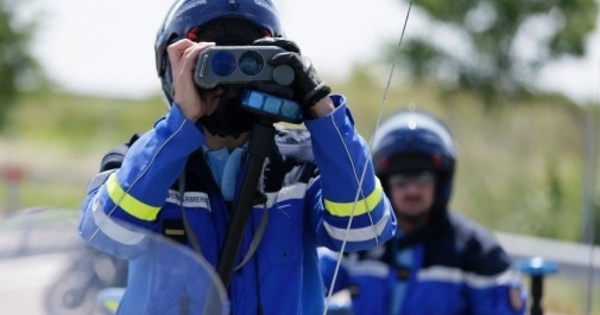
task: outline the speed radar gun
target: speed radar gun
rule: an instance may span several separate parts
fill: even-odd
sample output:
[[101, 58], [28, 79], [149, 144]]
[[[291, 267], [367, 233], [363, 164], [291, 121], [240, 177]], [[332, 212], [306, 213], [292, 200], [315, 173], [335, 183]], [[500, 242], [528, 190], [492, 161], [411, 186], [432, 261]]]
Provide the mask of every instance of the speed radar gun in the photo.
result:
[[[195, 82], [200, 88], [208, 89], [225, 84], [242, 84], [260, 81], [271, 82], [284, 86], [290, 85], [294, 79], [294, 73], [290, 66], [284, 65], [273, 67], [269, 65], [267, 61], [277, 54], [286, 51], [278, 46], [215, 46], [207, 49], [199, 54], [194, 77]], [[247, 89], [242, 92], [242, 105], [249, 110], [273, 121], [283, 121], [293, 123], [301, 123], [303, 119], [301, 112], [301, 106], [296, 102], [254, 90]]]
[[[303, 120], [301, 105], [296, 102], [248, 88], [242, 91], [241, 98], [241, 105], [259, 117], [258, 122], [253, 125], [248, 148], [248, 154], [239, 192], [233, 206], [233, 216], [217, 271], [226, 288], [229, 284], [235, 265], [235, 259], [241, 245], [244, 232], [244, 227], [252, 210], [252, 203], [264, 161], [271, 149], [274, 141], [275, 130], [272, 123], [281, 121], [300, 124]], [[242, 85], [258, 82], [265, 82], [286, 86], [290, 85], [294, 79], [294, 72], [292, 68], [286, 65], [273, 67], [266, 62], [277, 54], [286, 51], [276, 46], [213, 46], [200, 53], [194, 73], [194, 80], [196, 85], [201, 88], [208, 89], [221, 85], [237, 84]]]

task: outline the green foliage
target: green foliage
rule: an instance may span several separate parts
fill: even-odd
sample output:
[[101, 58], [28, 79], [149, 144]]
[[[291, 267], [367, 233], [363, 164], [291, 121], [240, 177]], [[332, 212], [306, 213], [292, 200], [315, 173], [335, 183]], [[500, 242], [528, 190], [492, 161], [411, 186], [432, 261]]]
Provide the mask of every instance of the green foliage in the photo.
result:
[[148, 131], [158, 118], [166, 113], [166, 108], [163, 100], [158, 97], [139, 100], [130, 100], [60, 94], [45, 92], [24, 94], [19, 104], [19, 109], [10, 114], [11, 118], [6, 130], [7, 136], [17, 140], [22, 138], [47, 143], [55, 143], [68, 149], [78, 152], [86, 151], [104, 141], [105, 150], [129, 139], [133, 133]]
[[[88, 181], [95, 175], [98, 170], [102, 156], [109, 150], [126, 141], [135, 133], [144, 132], [150, 129], [158, 118], [166, 113], [164, 101], [159, 97], [137, 100], [102, 98], [46, 92], [29, 92], [21, 95], [17, 101], [17, 105], [8, 115], [9, 119], [4, 132], [0, 134], [0, 170], [7, 165], [15, 165], [23, 167], [27, 174], [17, 197], [20, 208], [40, 206], [50, 206], [68, 209], [78, 209], [83, 201]], [[0, 201], [7, 200], [5, 188], [0, 190]], [[3, 211], [4, 202], [0, 202], [0, 217]], [[5, 184], [0, 180], [0, 188]]]
[[[486, 106], [500, 104], [502, 96], [512, 98], [528, 94], [533, 76], [540, 67], [550, 61], [566, 55], [578, 57], [584, 54], [585, 38], [595, 29], [598, 6], [595, 0], [487, 0], [483, 1], [469, 0], [448, 1], [430, 0], [419, 0], [414, 2], [418, 10], [434, 22], [432, 27], [422, 30], [409, 30], [411, 37], [402, 49], [404, 64], [402, 68], [408, 71], [417, 81], [434, 78], [452, 86], [456, 85], [474, 91]], [[453, 47], [448, 47], [448, 41], [446, 37], [450, 33], [459, 38], [451, 41]]]
[[29, 45], [36, 26], [35, 22], [29, 21], [22, 21], [17, 14], [27, 1], [15, 0], [4, 0], [0, 2], [0, 129], [4, 126], [9, 108], [13, 106], [19, 90], [24, 81], [31, 78], [38, 70], [38, 66], [36, 62], [29, 52]]

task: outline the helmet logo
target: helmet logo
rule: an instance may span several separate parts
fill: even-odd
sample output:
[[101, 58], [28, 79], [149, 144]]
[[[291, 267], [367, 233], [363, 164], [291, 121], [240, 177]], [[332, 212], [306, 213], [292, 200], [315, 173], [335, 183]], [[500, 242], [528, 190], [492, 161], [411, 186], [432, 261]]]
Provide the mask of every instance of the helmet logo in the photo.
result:
[[183, 14], [188, 11], [198, 6], [207, 4], [207, 0], [199, 0], [192, 2], [180, 8], [179, 11], [178, 16]]
[[228, 10], [234, 11], [235, 9], [236, 11], [239, 5], [236, 1], [237, 0], [229, 0], [228, 3], [228, 7], [227, 5]]
[[408, 123], [408, 125], [409, 129], [413, 130], [416, 129], [417, 125], [416, 121], [414, 120], [410, 120]]

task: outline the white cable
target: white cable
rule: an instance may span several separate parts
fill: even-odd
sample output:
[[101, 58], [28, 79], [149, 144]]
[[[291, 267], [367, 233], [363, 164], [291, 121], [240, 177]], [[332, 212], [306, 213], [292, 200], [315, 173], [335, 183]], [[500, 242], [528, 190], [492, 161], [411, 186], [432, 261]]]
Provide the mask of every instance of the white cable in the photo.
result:
[[[381, 104], [380, 105], [376, 123], [368, 143], [367, 161], [364, 166], [362, 172], [354, 202], [354, 205], [347, 226], [345, 235], [339, 254], [327, 297], [323, 314], [326, 315], [328, 310], [329, 304], [341, 264], [347, 241], [348, 234], [352, 223], [357, 202], [362, 192], [364, 198], [364, 193], [361, 188], [365, 178], [367, 169], [371, 158], [371, 149], [374, 137], [380, 123], [391, 83], [396, 63], [404, 37], [407, 25], [413, 4], [413, 0], [411, 0], [407, 12], [398, 44], [392, 63], [388, 79]], [[374, 228], [377, 245], [379, 242], [375, 226]], [[372, 226], [374, 226], [372, 219], [368, 211]]]

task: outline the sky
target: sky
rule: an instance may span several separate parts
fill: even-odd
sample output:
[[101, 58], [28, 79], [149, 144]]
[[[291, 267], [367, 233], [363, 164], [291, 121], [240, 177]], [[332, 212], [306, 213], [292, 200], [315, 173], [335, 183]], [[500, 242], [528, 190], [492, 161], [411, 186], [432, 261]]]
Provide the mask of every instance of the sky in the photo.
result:
[[[130, 98], [144, 97], [159, 91], [159, 85], [154, 66], [154, 43], [156, 32], [173, 0], [31, 0], [36, 4], [31, 14], [36, 14], [41, 25], [32, 48], [34, 53], [50, 77], [70, 92]], [[368, 1], [346, 0], [274, 0], [279, 10], [287, 36], [297, 42], [305, 54], [311, 57], [316, 67], [325, 78], [340, 79], [347, 75], [355, 63], [377, 57], [384, 42], [396, 42], [400, 36], [407, 7], [396, 0], [376, 0]], [[579, 103], [597, 99], [600, 79], [600, 32], [595, 32], [588, 40], [588, 56], [583, 60], [564, 60], [543, 70], [535, 82], [542, 89], [561, 92]], [[406, 34], [418, 31], [424, 24], [418, 14], [411, 15]]]

